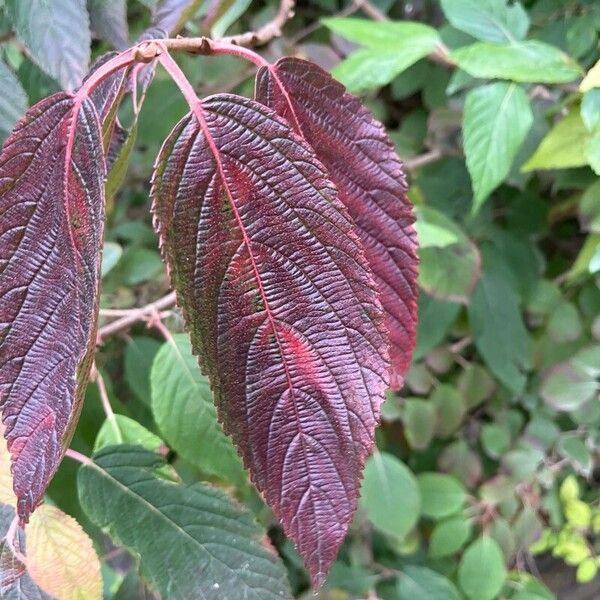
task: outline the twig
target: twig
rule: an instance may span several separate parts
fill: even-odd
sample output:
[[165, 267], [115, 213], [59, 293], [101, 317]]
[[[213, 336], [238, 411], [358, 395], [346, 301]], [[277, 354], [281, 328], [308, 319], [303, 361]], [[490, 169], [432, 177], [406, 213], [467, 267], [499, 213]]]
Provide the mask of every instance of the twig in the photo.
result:
[[15, 515], [11, 522], [11, 523], [4, 539], [7, 546], [17, 560], [18, 560], [22, 563], [26, 563], [26, 558], [20, 551], [18, 540], [18, 531], [19, 519], [18, 515]]
[[389, 21], [388, 17], [368, 0], [354, 0], [353, 4], [357, 9], [361, 10], [368, 16], [374, 20], [379, 21]]
[[89, 466], [93, 465], [93, 461], [88, 457], [70, 448], [65, 451], [65, 456], [85, 466]]
[[142, 321], [163, 310], [176, 304], [176, 297], [175, 292], [172, 292], [162, 298], [137, 309], [133, 309], [129, 314], [118, 319], [100, 328], [98, 332], [97, 343], [100, 346], [107, 337], [128, 329], [137, 322]]
[[117, 423], [114, 411], [112, 409], [103, 377], [94, 363], [92, 378], [97, 384], [102, 406], [106, 416], [114, 432], [119, 443], [123, 442], [121, 431]]
[[404, 165], [407, 170], [412, 171], [429, 164], [435, 162], [443, 157], [443, 153], [438, 149], [433, 149], [433, 150], [405, 161], [404, 160]]
[[242, 46], [259, 46], [267, 44], [273, 39], [281, 35], [282, 29], [286, 22], [294, 16], [295, 0], [281, 0], [278, 10], [274, 18], [256, 31], [251, 31], [241, 34], [222, 38], [220, 41]]

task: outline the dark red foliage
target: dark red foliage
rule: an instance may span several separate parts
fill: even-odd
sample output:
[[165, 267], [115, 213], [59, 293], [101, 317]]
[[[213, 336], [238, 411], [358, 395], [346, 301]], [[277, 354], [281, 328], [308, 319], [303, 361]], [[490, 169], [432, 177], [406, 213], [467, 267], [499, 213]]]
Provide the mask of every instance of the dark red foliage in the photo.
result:
[[406, 195], [407, 186], [401, 163], [381, 123], [376, 120], [357, 98], [350, 94], [326, 72], [311, 62], [287, 57], [268, 68], [262, 68], [257, 75], [256, 98], [286, 119], [311, 145], [339, 191], [339, 196], [352, 216], [380, 290], [391, 342], [392, 386], [398, 389], [409, 366], [416, 336], [417, 308], [417, 261], [413, 211]]
[[163, 250], [195, 350], [210, 377], [223, 426], [234, 439], [256, 484], [298, 548], [318, 588], [344, 537], [356, 506], [362, 466], [374, 443], [374, 433], [388, 380], [388, 345], [377, 291], [354, 226], [314, 151], [269, 109], [251, 100], [230, 95], [218, 95], [199, 103], [194, 114], [182, 119], [165, 143], [157, 162], [153, 188], [154, 212]]
[[89, 372], [95, 337], [103, 226], [103, 182], [105, 171], [98, 117], [91, 101], [87, 99], [82, 102], [72, 95], [60, 93], [43, 100], [29, 111], [5, 143], [0, 158], [0, 405], [12, 462], [14, 485], [21, 523], [26, 522], [32, 510], [37, 506], [69, 443], [78, 417]]

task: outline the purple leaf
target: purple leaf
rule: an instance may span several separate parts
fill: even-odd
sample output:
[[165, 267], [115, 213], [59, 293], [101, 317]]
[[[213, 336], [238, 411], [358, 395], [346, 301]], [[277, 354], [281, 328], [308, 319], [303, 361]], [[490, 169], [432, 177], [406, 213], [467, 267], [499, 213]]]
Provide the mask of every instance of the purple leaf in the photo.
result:
[[159, 0], [153, 11], [152, 22], [152, 26], [165, 30], [169, 35], [174, 35], [183, 28], [187, 20], [191, 18], [201, 5], [201, 0]]
[[406, 196], [407, 187], [402, 165], [383, 127], [361, 103], [359, 99], [346, 92], [344, 87], [318, 66], [307, 61], [287, 57], [268, 68], [262, 68], [257, 75], [256, 99], [273, 109], [293, 126], [315, 150], [339, 191], [339, 195], [354, 221], [379, 288], [390, 336], [392, 368], [392, 387], [399, 389], [410, 364], [416, 337], [417, 305], [417, 274], [416, 237], [412, 208]]
[[187, 116], [175, 128], [163, 146], [157, 162], [153, 184], [154, 215], [163, 250], [195, 350], [211, 380], [220, 419], [237, 446], [254, 481], [296, 545], [310, 571], [315, 587], [321, 585], [344, 537], [356, 506], [362, 467], [373, 446], [375, 429], [388, 380], [387, 338], [377, 291], [354, 226], [314, 151], [269, 109], [251, 100], [221, 94], [199, 103], [194, 115]]
[[129, 34], [127, 20], [127, 13], [126, 0], [87, 0], [88, 9], [91, 27], [96, 34], [110, 43], [115, 49], [122, 50], [129, 46], [128, 38]]
[[23, 525], [39, 503], [70, 441], [79, 414], [94, 350], [103, 226], [103, 182], [105, 170], [99, 122], [92, 101], [59, 92], [29, 110], [5, 143], [0, 158], [0, 339], [0, 405], [12, 462], [13, 484], [18, 500], [18, 514]]

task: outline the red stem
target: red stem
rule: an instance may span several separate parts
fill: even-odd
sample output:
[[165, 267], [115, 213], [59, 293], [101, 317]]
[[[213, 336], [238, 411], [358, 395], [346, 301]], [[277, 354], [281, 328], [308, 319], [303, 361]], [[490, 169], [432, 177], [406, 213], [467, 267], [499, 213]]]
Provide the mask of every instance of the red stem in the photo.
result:
[[265, 58], [248, 48], [225, 42], [214, 41], [210, 41], [210, 48], [215, 55], [230, 55], [246, 59], [253, 63], [259, 67], [268, 67], [269, 63]]

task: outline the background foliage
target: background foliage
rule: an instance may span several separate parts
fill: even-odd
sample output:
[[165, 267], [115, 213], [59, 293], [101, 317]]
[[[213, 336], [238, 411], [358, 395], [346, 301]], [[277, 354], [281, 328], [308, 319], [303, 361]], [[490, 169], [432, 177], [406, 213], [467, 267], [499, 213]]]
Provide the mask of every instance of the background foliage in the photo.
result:
[[[315, 0], [301, 3], [283, 35], [265, 51], [271, 59], [286, 53], [307, 57], [329, 69], [383, 121], [407, 165], [420, 242], [420, 323], [414, 363], [402, 393], [388, 396], [378, 437], [378, 451], [367, 463], [359, 512], [321, 598], [528, 600], [599, 597], [600, 505], [597, 468], [600, 444], [600, 143], [600, 6], [595, 0], [415, 0], [411, 2]], [[169, 310], [151, 322], [103, 339], [97, 361], [115, 415], [104, 413], [98, 385], [91, 384], [72, 447], [89, 456], [96, 451], [99, 470], [64, 462], [49, 491], [49, 502], [77, 520], [92, 539], [100, 560], [104, 598], [191, 597], [188, 582], [207, 541], [201, 527], [185, 547], [180, 536], [164, 500], [202, 512], [213, 510], [232, 536], [222, 540], [226, 558], [263, 581], [269, 597], [284, 593], [283, 570], [257, 540], [266, 531], [283, 560], [294, 595], [310, 597], [308, 581], [297, 555], [249, 484], [233, 447], [218, 425], [206, 379], [199, 373], [177, 313]], [[0, 0], [0, 136], [4, 136], [27, 107], [84, 73], [91, 56], [135, 38], [148, 26], [153, 0], [88, 0], [91, 28], [84, 1]], [[186, 109], [183, 99], [159, 69], [138, 120], [130, 106], [119, 116], [131, 134], [111, 174], [109, 199], [102, 306], [115, 310], [144, 305], [167, 292], [167, 281], [148, 214], [148, 178], [161, 142]], [[225, 0], [221, 2], [163, 2], [163, 7], [186, 7], [177, 20], [189, 34], [222, 35], [254, 28], [274, 15], [276, 2]], [[253, 68], [236, 59], [181, 56], [181, 64], [201, 95], [230, 90], [251, 95]], [[68, 539], [76, 539], [73, 521], [60, 512], [58, 529]], [[68, 597], [54, 580], [43, 588], [59, 598]], [[137, 497], [126, 493], [136, 482], [148, 482]], [[214, 575], [226, 582], [228, 574], [217, 560]], [[212, 597], [233, 598], [232, 591], [215, 589]], [[11, 518], [1, 513], [0, 524], [6, 529]], [[69, 581], [67, 589], [94, 583]], [[41, 524], [30, 535], [48, 535]], [[88, 586], [85, 598], [99, 593]]]

